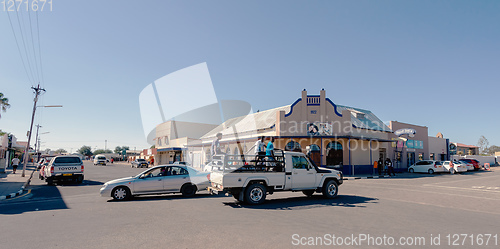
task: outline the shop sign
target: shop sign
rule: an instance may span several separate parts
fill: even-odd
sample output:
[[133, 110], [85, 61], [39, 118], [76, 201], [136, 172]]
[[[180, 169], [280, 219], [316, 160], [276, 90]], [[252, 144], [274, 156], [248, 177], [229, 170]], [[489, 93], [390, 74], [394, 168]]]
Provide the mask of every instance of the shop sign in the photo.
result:
[[415, 133], [416, 135], [416, 131], [415, 129], [407, 128], [403, 128], [405, 129], [400, 129], [394, 132], [394, 133], [396, 136], [407, 135], [411, 137], [414, 137]]
[[311, 123], [307, 124], [307, 135], [310, 136], [332, 136], [333, 132], [332, 124], [326, 123]]

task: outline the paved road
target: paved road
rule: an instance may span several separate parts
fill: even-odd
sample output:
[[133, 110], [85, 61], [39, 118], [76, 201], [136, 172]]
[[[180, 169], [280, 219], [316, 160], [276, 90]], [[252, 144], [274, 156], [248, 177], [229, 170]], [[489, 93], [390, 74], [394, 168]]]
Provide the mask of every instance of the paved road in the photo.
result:
[[[11, 248], [218, 248], [291, 248], [300, 243], [321, 243], [328, 244], [335, 234], [337, 241], [353, 236], [358, 238], [364, 234], [376, 244], [386, 236], [386, 243], [391, 242], [389, 237], [395, 238], [394, 245], [368, 245], [368, 241], [354, 241], [363, 244], [359, 248], [410, 248], [400, 244], [402, 236], [404, 242], [425, 243], [425, 246], [412, 246], [416, 248], [447, 248], [448, 243], [458, 243], [460, 248], [479, 248], [471, 245], [470, 236], [465, 240], [453, 238], [453, 234], [463, 234], [472, 235], [475, 244], [479, 234], [500, 234], [500, 170], [452, 175], [447, 174], [400, 179], [374, 179], [347, 181], [340, 188], [340, 196], [333, 200], [325, 200], [319, 195], [308, 198], [299, 193], [284, 192], [270, 195], [267, 202], [259, 206], [248, 206], [239, 204], [231, 197], [216, 197], [203, 193], [194, 198], [184, 198], [178, 194], [149, 197], [138, 197], [131, 201], [117, 202], [99, 196], [98, 191], [102, 184], [108, 180], [137, 174], [143, 170], [117, 163], [106, 166], [95, 166], [86, 162], [86, 179], [83, 185], [48, 186], [34, 177], [29, 194], [12, 200], [0, 202], [0, 243]], [[500, 238], [490, 238], [488, 248], [498, 248]], [[431, 245], [431, 237], [435, 238], [439, 235], [441, 246]], [[339, 246], [329, 245], [328, 247], [346, 248]], [[450, 241], [445, 237], [451, 233]]]

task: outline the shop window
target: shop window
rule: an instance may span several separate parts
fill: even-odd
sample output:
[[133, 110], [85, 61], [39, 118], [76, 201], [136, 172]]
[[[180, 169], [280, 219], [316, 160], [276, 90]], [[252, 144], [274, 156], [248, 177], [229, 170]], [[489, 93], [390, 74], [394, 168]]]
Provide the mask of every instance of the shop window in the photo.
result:
[[343, 161], [343, 148], [342, 144], [336, 141], [335, 141], [328, 143], [326, 149], [327, 154], [326, 157], [326, 165], [342, 165]]
[[302, 152], [301, 147], [299, 143], [294, 141], [291, 141], [287, 143], [285, 147], [285, 151], [291, 151]]
[[435, 160], [435, 155], [436, 154], [432, 153], [430, 155], [430, 160]]
[[423, 153], [419, 153], [418, 159], [420, 160], [418, 161], [422, 161], [424, 156], [424, 154]]

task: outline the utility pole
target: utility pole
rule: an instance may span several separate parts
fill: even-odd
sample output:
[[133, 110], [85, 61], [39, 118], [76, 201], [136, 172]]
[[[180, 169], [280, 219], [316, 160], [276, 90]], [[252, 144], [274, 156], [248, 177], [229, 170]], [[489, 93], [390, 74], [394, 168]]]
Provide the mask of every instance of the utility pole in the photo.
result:
[[31, 138], [32, 131], [34, 120], [36, 109], [36, 105], [38, 100], [38, 96], [40, 95], [42, 91], [45, 92], [46, 90], [42, 88], [41, 89], [39, 83], [37, 87], [31, 87], [34, 91], [35, 92], [34, 103], [33, 108], [31, 121], [30, 128], [28, 136], [28, 140], [24, 155], [23, 164], [22, 178], [23, 177], [25, 177], [25, 173], [27, 164], [28, 162], [29, 150]]
[[107, 146], [107, 140], [105, 140], [105, 149], [104, 150], [106, 154]]
[[37, 130], [35, 138], [35, 143], [34, 148], [37, 155], [37, 163], [40, 159], [39, 149], [40, 145], [39, 132], [39, 128], [41, 127], [43, 127], [38, 124], [37, 125], [36, 124]]

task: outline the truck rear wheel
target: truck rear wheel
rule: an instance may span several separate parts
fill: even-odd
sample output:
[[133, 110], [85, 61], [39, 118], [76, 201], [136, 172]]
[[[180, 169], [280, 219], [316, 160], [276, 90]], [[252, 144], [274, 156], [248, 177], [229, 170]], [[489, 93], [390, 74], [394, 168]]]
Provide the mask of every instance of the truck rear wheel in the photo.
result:
[[46, 178], [47, 185], [52, 186], [54, 185], [53, 179], [51, 178]]
[[245, 201], [249, 204], [253, 205], [257, 204], [261, 204], [265, 201], [266, 195], [266, 187], [263, 185], [259, 183], [254, 183], [246, 188], [245, 193]]
[[338, 184], [333, 180], [329, 180], [323, 185], [323, 189], [322, 191], [325, 198], [331, 199], [336, 197], [338, 193]]

